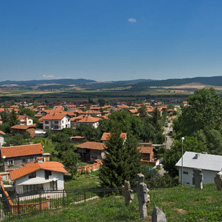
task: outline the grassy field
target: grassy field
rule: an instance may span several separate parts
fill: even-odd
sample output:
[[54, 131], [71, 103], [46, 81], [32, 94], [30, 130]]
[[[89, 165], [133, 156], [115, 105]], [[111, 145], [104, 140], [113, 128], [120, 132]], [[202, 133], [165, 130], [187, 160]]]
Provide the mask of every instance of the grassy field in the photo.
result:
[[66, 177], [65, 175], [65, 189], [81, 189], [96, 188], [100, 186], [98, 176], [99, 171], [95, 171], [89, 174], [82, 174], [78, 176], [74, 179], [71, 179], [71, 177], [67, 175]]
[[155, 205], [162, 209], [166, 213], [167, 221], [189, 222], [202, 221], [212, 221], [210, 222], [222, 221], [222, 192], [216, 190], [216, 186], [212, 184], [204, 186], [204, 190], [198, 190], [193, 187], [182, 187], [180, 186], [172, 188], [162, 189], [158, 189], [150, 191], [151, 201], [150, 206], [148, 211], [149, 217], [145, 220], [140, 219], [138, 205], [136, 195], [131, 206], [125, 208], [123, 196], [111, 196], [89, 201], [78, 205], [72, 205], [67, 208], [50, 211], [45, 211], [44, 213], [21, 219], [25, 222], [28, 221], [32, 222], [43, 221], [52, 221], [56, 222], [65, 221], [76, 221], [83, 222], [100, 221], [104, 222], [125, 221], [151, 221], [152, 210]]

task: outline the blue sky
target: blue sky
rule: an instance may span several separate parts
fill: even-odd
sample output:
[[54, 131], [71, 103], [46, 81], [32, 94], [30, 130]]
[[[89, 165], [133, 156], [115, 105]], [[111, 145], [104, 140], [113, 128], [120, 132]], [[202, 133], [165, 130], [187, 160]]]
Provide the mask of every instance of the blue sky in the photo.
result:
[[139, 79], [139, 78], [152, 79], [185, 78], [200, 76], [215, 76], [222, 75], [222, 0], [216, 0], [112, 0], [0, 0], [0, 80], [22, 80], [60, 78], [83, 78], [101, 81]]

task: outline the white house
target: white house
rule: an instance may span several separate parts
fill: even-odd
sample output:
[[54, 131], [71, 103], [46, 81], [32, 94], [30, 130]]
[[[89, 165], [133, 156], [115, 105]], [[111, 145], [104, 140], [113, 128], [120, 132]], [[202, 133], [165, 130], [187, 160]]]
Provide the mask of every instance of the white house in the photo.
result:
[[62, 164], [58, 162], [51, 161], [53, 162], [43, 162], [43, 157], [38, 159], [38, 162], [30, 163], [29, 163], [22, 167], [10, 172], [10, 177], [13, 182], [14, 180], [14, 185], [16, 193], [22, 193], [43, 190], [63, 190], [64, 188], [64, 176], [67, 172], [64, 168], [63, 164]]
[[98, 128], [99, 124], [99, 122], [100, 118], [96, 118], [91, 116], [86, 115], [88, 116], [86, 116], [80, 120], [78, 121], [78, 125], [80, 125], [82, 123], [87, 123], [85, 124], [90, 125], [95, 128]]
[[0, 148], [4, 143], [4, 137], [5, 133], [2, 131], [0, 131]]
[[54, 130], [62, 130], [64, 128], [69, 128], [71, 127], [70, 116], [64, 113], [55, 113], [53, 114], [47, 114], [47, 115], [42, 117], [41, 120], [42, 122], [43, 120], [43, 129], [45, 130], [49, 129]]
[[[183, 173], [182, 175], [183, 185], [194, 185], [193, 180], [193, 170], [197, 169], [201, 169], [203, 173], [203, 184], [215, 183], [214, 182], [214, 178], [217, 172], [218, 173], [222, 168], [222, 156], [217, 155], [213, 155], [205, 153], [186, 152], [183, 156]], [[181, 182], [182, 161], [182, 157], [176, 164], [175, 166], [179, 168], [179, 182]]]
[[20, 125], [33, 125], [33, 119], [30, 117], [26, 115], [18, 115], [19, 126]]

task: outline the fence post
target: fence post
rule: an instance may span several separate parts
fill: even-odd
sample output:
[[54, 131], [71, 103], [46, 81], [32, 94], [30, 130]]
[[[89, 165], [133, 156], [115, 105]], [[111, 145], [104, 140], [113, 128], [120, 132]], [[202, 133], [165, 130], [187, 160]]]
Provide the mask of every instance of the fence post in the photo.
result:
[[86, 190], [84, 188], [84, 201], [86, 201]]
[[65, 190], [63, 188], [63, 208], [65, 205]]
[[17, 199], [18, 205], [17, 203], [18, 207], [18, 215], [20, 215], [20, 204], [19, 193], [17, 193]]
[[41, 191], [40, 189], [39, 196], [39, 209], [41, 213], [42, 211], [42, 200]]

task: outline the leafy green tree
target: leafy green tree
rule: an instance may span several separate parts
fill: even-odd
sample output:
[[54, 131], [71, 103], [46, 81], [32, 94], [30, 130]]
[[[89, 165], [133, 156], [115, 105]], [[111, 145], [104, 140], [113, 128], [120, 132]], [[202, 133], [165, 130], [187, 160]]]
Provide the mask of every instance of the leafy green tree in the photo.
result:
[[105, 99], [100, 98], [99, 100], [98, 98], [98, 103], [99, 103], [101, 107], [105, 105], [106, 102]]
[[[164, 168], [170, 175], [170, 176], [174, 177], [178, 175], [178, 170], [175, 166], [175, 165], [179, 160], [181, 157], [182, 143], [181, 139], [179, 140], [175, 140], [173, 145], [169, 151], [168, 149], [164, 156], [163, 163]], [[185, 137], [185, 139], [183, 143], [183, 149], [184, 153], [187, 151], [197, 152], [201, 153], [202, 152], [208, 152], [208, 150], [206, 146], [203, 142], [199, 140], [195, 137]]]
[[62, 162], [69, 173], [70, 173], [72, 178], [73, 178], [73, 177], [77, 172], [77, 165], [79, 161], [79, 155], [73, 150], [75, 149], [68, 149], [68, 150], [62, 153]]
[[68, 142], [65, 142], [61, 143], [57, 143], [55, 147], [55, 151], [57, 152], [56, 156], [58, 157], [56, 158], [62, 159], [63, 153], [66, 152], [70, 149], [71, 150], [75, 150], [74, 144]]
[[22, 145], [26, 143], [24, 137], [20, 134], [15, 134], [14, 136], [10, 136], [8, 133], [5, 137], [5, 142], [4, 146], [8, 146], [13, 145], [13, 146]]
[[71, 128], [65, 128], [61, 131], [64, 133], [70, 136], [70, 137], [74, 135], [74, 130]]
[[62, 133], [56, 133], [58, 134], [53, 134], [52, 137], [52, 141], [58, 143], [62, 144], [65, 143], [70, 143], [71, 141], [70, 136], [68, 134]]
[[5, 111], [1, 112], [1, 119], [3, 123], [8, 123], [9, 121], [9, 114], [8, 110], [3, 110]]
[[168, 174], [167, 173], [162, 176], [163, 175], [160, 175], [156, 169], [144, 167], [144, 168], [142, 172], [144, 174], [145, 178], [145, 183], [146, 183], [148, 188], [150, 189], [159, 188], [165, 188], [172, 187], [178, 185], [178, 178], [173, 178]]
[[82, 123], [78, 126], [77, 127], [75, 133], [75, 135], [77, 135], [85, 137], [87, 140], [92, 141], [98, 141], [96, 142], [100, 141], [101, 137], [101, 132], [99, 128], [95, 128], [92, 126], [86, 124], [86, 123]]
[[196, 90], [193, 95], [189, 96], [188, 100], [189, 106], [182, 107], [182, 115], [179, 116], [178, 120], [174, 124], [175, 130], [179, 137], [181, 135], [186, 136], [192, 136], [196, 132], [203, 129], [205, 133], [206, 132], [212, 129], [221, 130], [222, 116], [222, 102], [216, 92], [213, 88], [208, 89]]
[[21, 108], [20, 111], [20, 115], [26, 115], [32, 118], [34, 118], [35, 114], [36, 113], [32, 110], [25, 108]]
[[129, 141], [123, 144], [123, 140], [120, 136], [120, 132], [121, 131], [117, 130], [111, 133], [111, 139], [106, 143], [107, 148], [105, 153], [106, 157], [103, 162], [103, 164], [100, 170], [99, 178], [103, 187], [110, 187], [115, 188], [119, 187], [123, 184], [124, 180], [129, 180], [132, 184], [135, 183], [136, 174], [140, 171], [140, 161], [139, 154], [137, 148], [137, 144], [135, 138], [128, 136]]
[[10, 126], [13, 126], [18, 124], [18, 120], [17, 115], [14, 109], [13, 109], [9, 115], [9, 122]]
[[138, 109], [138, 113], [139, 113], [141, 118], [143, 118], [147, 116], [147, 109], [145, 105], [143, 105]]

